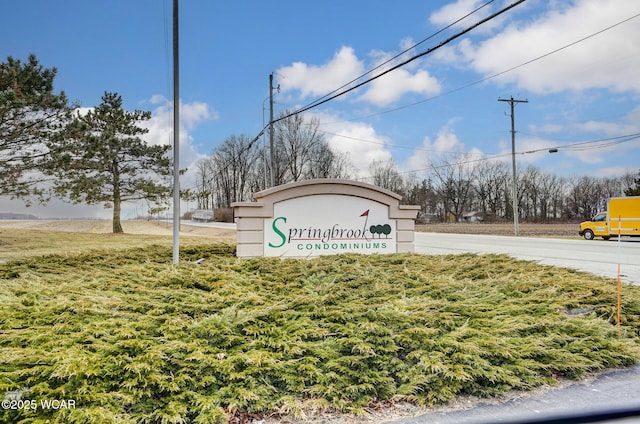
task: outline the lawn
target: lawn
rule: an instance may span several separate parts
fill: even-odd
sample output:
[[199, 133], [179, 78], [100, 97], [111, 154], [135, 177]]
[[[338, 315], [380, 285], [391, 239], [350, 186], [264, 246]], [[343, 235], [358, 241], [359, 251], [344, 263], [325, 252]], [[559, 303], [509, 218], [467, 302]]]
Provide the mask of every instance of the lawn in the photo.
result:
[[[608, 368], [629, 367], [640, 359], [640, 287], [623, 286], [622, 338], [616, 328], [616, 282], [580, 272], [544, 266], [495, 255], [426, 256], [407, 254], [378, 256], [344, 255], [305, 260], [285, 260], [272, 258], [236, 259], [233, 245], [201, 238], [184, 240], [179, 267], [171, 265], [171, 247], [166, 238], [115, 236], [96, 239], [94, 234], [75, 234], [58, 254], [42, 254], [35, 246], [16, 255], [16, 248], [46, 234], [26, 230], [10, 239], [4, 234], [0, 257], [9, 258], [0, 267], [0, 394], [22, 400], [22, 409], [0, 409], [0, 422], [59, 423], [197, 423], [226, 422], [230, 417], [292, 415], [329, 410], [358, 414], [371, 404], [388, 401], [428, 405], [445, 403], [460, 395], [492, 397], [513, 389], [527, 390]], [[74, 408], [43, 408], [42, 401], [72, 400]]]

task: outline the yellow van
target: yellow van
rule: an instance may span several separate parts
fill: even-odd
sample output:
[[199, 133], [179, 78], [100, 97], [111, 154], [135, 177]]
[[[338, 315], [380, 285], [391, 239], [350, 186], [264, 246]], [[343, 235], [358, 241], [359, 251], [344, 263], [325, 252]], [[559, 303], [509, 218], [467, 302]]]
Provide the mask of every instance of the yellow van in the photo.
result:
[[606, 240], [616, 236], [640, 236], [640, 196], [629, 197], [609, 198], [607, 205], [607, 211], [597, 213], [590, 221], [581, 222], [578, 234], [588, 240], [592, 240], [596, 237], [601, 237]]

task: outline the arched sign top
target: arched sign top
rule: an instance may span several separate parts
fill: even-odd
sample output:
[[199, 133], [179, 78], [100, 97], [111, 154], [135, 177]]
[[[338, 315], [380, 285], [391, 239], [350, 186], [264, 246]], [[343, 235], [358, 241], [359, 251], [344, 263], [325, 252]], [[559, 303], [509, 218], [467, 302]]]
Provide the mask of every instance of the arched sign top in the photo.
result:
[[413, 251], [414, 222], [419, 206], [400, 205], [401, 196], [386, 189], [358, 181], [331, 179], [317, 179], [291, 183], [265, 190], [254, 194], [255, 202], [240, 202], [233, 205], [238, 227], [237, 240], [237, 256], [242, 257], [261, 256], [306, 257], [349, 252], [356, 253], [389, 253]]
[[389, 190], [370, 184], [358, 181], [339, 179], [313, 179], [289, 183], [271, 188], [254, 194], [257, 201], [261, 201], [264, 197], [270, 197], [277, 198], [279, 201], [296, 197], [323, 194], [341, 194], [368, 198], [388, 205], [393, 204], [398, 204], [402, 196]]

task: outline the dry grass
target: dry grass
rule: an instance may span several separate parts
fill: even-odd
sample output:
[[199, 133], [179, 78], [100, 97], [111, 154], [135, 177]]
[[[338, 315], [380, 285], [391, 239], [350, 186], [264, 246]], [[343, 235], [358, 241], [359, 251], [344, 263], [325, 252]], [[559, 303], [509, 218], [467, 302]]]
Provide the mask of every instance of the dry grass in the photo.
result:
[[[153, 245], [172, 246], [172, 227], [171, 223], [139, 220], [122, 222], [125, 234], [111, 234], [111, 221], [103, 220], [7, 220], [0, 222], [0, 261], [14, 260], [22, 257], [54, 254], [73, 255], [96, 249], [118, 250]], [[202, 238], [233, 243], [235, 242], [235, 231], [231, 230], [187, 226], [183, 225], [181, 229], [181, 245], [189, 246]]]

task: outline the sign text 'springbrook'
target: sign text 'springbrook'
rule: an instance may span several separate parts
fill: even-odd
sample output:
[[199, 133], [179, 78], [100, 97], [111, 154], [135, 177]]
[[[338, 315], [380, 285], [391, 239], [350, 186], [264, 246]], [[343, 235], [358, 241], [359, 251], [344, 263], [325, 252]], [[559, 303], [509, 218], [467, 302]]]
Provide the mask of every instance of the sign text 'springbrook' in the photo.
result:
[[[272, 225], [272, 229], [279, 239], [278, 244], [269, 243], [269, 247], [276, 248], [282, 247], [287, 243], [299, 241], [318, 241], [324, 244], [331, 241], [364, 241], [369, 242], [373, 240], [380, 240], [383, 236], [388, 236], [391, 231], [390, 225], [373, 225], [367, 230], [365, 221], [363, 228], [346, 228], [337, 223], [325, 228], [313, 227], [282, 228], [287, 221], [286, 217], [281, 216], [274, 219]], [[345, 243], [340, 243], [341, 248], [347, 248]]]

